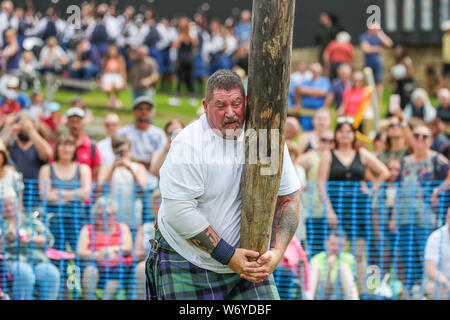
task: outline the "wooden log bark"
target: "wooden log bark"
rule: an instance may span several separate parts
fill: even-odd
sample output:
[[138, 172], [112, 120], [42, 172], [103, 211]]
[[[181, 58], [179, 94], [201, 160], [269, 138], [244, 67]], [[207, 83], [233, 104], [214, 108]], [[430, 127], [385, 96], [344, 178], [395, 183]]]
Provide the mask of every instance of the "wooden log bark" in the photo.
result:
[[241, 181], [242, 203], [241, 226], [241, 247], [264, 253], [268, 247], [279, 186], [281, 177], [285, 139], [285, 122], [287, 114], [287, 107], [292, 47], [292, 41], [295, 5], [295, 0], [253, 0], [252, 30], [250, 42], [249, 65], [248, 96], [245, 121], [246, 136], [245, 145], [245, 161]]

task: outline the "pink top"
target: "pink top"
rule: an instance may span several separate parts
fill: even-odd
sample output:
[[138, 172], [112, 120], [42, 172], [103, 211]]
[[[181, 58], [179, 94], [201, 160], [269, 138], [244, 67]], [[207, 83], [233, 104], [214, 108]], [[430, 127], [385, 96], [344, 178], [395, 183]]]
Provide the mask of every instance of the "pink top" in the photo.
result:
[[300, 260], [304, 266], [304, 286], [305, 290], [308, 290], [308, 286], [309, 280], [308, 282], [309, 272], [309, 264], [307, 256], [298, 238], [294, 235], [288, 246], [286, 250], [280, 266], [283, 267], [289, 267], [293, 273], [297, 276], [298, 274]]
[[[115, 223], [116, 228], [113, 234], [96, 232], [95, 231], [92, 224], [87, 224], [89, 240], [88, 246], [89, 250], [96, 252], [101, 251], [102, 249], [121, 245], [121, 228], [120, 223]], [[105, 259], [99, 261], [100, 264], [106, 267], [114, 267], [120, 264], [132, 264], [131, 256], [122, 256], [119, 252], [116, 256]]]
[[355, 116], [360, 108], [363, 100], [364, 94], [366, 87], [357, 88], [349, 87], [344, 91], [342, 98], [343, 96], [343, 101], [347, 102], [346, 103], [346, 106], [345, 113], [350, 116]]

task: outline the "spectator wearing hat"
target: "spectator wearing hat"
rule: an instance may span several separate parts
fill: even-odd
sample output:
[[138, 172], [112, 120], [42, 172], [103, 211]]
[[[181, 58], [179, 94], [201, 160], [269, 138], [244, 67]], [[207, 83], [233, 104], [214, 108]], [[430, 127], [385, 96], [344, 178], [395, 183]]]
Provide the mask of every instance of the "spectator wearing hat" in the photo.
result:
[[60, 126], [63, 122], [63, 116], [60, 112], [60, 104], [56, 102], [51, 102], [47, 107], [46, 114], [41, 117], [40, 128], [46, 140], [52, 143], [56, 141], [59, 135]]
[[101, 155], [102, 161], [102, 165], [108, 166], [113, 164], [115, 157], [112, 147], [111, 142], [111, 138], [116, 135], [117, 132], [121, 127], [120, 119], [118, 115], [113, 113], [106, 114], [104, 125], [107, 133], [107, 137], [97, 143]]
[[71, 103], [71, 107], [75, 107], [83, 109], [85, 111], [85, 115], [84, 120], [85, 125], [87, 125], [91, 123], [93, 121], [94, 117], [91, 110], [87, 108], [83, 101], [79, 96], [76, 96], [72, 98]]
[[142, 96], [134, 100], [133, 105], [133, 115], [136, 123], [121, 128], [117, 133], [117, 135], [126, 137], [131, 143], [131, 154], [133, 159], [142, 163], [149, 171], [150, 161], [154, 152], [163, 150], [167, 143], [167, 137], [163, 130], [151, 124], [151, 120], [154, 114], [154, 104], [153, 99], [147, 96]]
[[352, 40], [350, 34], [344, 31], [342, 31], [337, 34], [336, 39], [330, 42], [325, 49], [323, 55], [324, 64], [325, 68], [325, 74], [329, 75], [330, 80], [334, 80], [337, 76], [337, 71], [340, 65], [345, 63], [351, 65], [352, 65], [355, 57], [354, 48], [350, 41]]
[[97, 146], [95, 144], [84, 132], [85, 124], [84, 119], [86, 114], [84, 110], [77, 107], [73, 107], [68, 109], [65, 114], [67, 119], [66, 126], [70, 134], [75, 140], [77, 148], [77, 162], [83, 164], [87, 164], [91, 169], [93, 176], [93, 181], [97, 180], [98, 173], [101, 163], [101, 156]]
[[131, 50], [130, 53], [131, 67], [130, 65], [129, 75], [131, 83], [133, 94], [133, 99], [137, 98], [144, 95], [150, 96], [152, 99], [154, 96], [154, 87], [159, 78], [158, 66], [156, 60], [148, 56], [149, 50], [147, 46], [143, 45]]
[[10, 75], [4, 75], [0, 81], [0, 90], [3, 96], [0, 100], [1, 109], [3, 114], [7, 114], [12, 112], [17, 113], [22, 109], [30, 107], [31, 102], [27, 94], [19, 91], [19, 80], [16, 76]]

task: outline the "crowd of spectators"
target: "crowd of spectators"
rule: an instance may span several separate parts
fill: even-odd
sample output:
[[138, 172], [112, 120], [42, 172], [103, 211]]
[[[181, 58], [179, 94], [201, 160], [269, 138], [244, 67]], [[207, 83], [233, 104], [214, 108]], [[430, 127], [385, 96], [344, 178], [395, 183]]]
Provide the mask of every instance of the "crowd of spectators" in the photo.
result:
[[[34, 10], [32, 6], [14, 8], [14, 4], [8, 0], [4, 0], [0, 14], [0, 32], [5, 35], [1, 40], [2, 51], [0, 62], [2, 70], [23, 77], [29, 85], [39, 74], [53, 73], [65, 77], [86, 80], [97, 80], [96, 84], [105, 92], [109, 99], [108, 105], [112, 108], [121, 108], [121, 103], [118, 97], [119, 91], [127, 88], [127, 67], [134, 99], [143, 94], [154, 93], [155, 84], [161, 78], [160, 88], [171, 89], [175, 76], [178, 80], [176, 91], [179, 95], [184, 84], [188, 92], [203, 92], [204, 80], [218, 69], [242, 69], [247, 73], [251, 17], [250, 11], [244, 9], [240, 15], [234, 13], [223, 23], [217, 18], [208, 19], [208, 11], [199, 9], [192, 20], [182, 15], [171, 18], [167, 17], [157, 17], [153, 8], [137, 12], [134, 6], [128, 5], [121, 13], [112, 5], [101, 3], [97, 5], [85, 1], [81, 6], [81, 17], [75, 21], [66, 21], [54, 6], [41, 13]], [[179, 100], [175, 99], [173, 103], [178, 104]]]
[[[60, 18], [53, 7], [42, 15], [32, 9], [15, 8], [11, 0], [2, 1], [0, 16], [1, 45], [0, 114], [0, 298], [25, 299], [68, 299], [79, 291], [68, 285], [74, 276], [84, 299], [95, 299], [98, 287], [104, 290], [103, 299], [112, 299], [122, 288], [127, 298], [144, 299], [145, 263], [159, 202], [158, 177], [172, 141], [185, 124], [172, 118], [163, 129], [153, 125], [156, 90], [169, 88], [176, 75], [179, 95], [184, 84], [188, 92], [203, 91], [204, 79], [220, 68], [234, 69], [246, 81], [252, 13], [245, 10], [222, 23], [200, 10], [191, 20], [185, 16], [157, 19], [154, 10], [138, 12], [130, 5], [121, 13], [106, 3], [82, 5], [79, 29]], [[371, 134], [374, 94], [382, 104], [384, 94], [383, 79], [385, 74], [382, 51], [395, 45], [376, 22], [359, 38], [365, 66], [372, 69], [375, 86], [370, 86], [362, 70], [355, 70], [355, 49], [348, 34], [329, 13], [321, 13], [318, 37], [320, 55], [315, 63], [300, 62], [292, 74], [289, 89], [289, 116], [286, 122], [286, 138], [290, 156], [304, 188], [299, 229], [287, 250], [281, 268], [287, 268], [290, 289], [302, 276], [303, 297], [309, 299], [358, 299], [370, 296], [366, 282], [368, 264], [377, 264], [384, 274], [396, 273], [404, 287], [404, 297], [414, 298], [415, 287], [424, 287], [428, 298], [448, 298], [450, 278], [448, 257], [450, 115], [450, 92], [442, 80], [439, 92], [428, 92], [420, 87], [414, 77], [414, 62], [403, 47], [397, 46], [394, 51], [396, 65], [387, 73], [395, 88], [390, 98], [387, 115], [381, 113], [380, 130]], [[97, 142], [86, 134], [85, 127], [94, 117], [80, 97], [74, 97], [68, 110], [63, 114], [58, 102], [44, 104], [42, 91], [36, 81], [45, 72], [95, 82], [107, 96], [110, 108], [121, 108], [120, 90], [132, 90], [133, 124], [124, 125], [117, 114], [111, 112], [103, 118], [107, 137]], [[74, 265], [78, 268], [78, 277], [68, 270]], [[443, 78], [448, 77], [448, 62], [443, 69]], [[374, 133], [374, 148], [366, 142]], [[294, 295], [284, 293], [280, 284], [280, 294], [289, 299]], [[433, 105], [431, 97], [436, 94], [438, 105]], [[280, 273], [275, 273], [278, 285], [281, 279]], [[443, 39], [450, 35], [449, 25]]]

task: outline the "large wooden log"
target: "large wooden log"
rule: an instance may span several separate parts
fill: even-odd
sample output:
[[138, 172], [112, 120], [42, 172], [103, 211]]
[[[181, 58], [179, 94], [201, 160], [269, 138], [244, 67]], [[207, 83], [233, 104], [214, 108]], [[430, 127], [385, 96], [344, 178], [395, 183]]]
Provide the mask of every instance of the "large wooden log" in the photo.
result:
[[245, 153], [245, 161], [241, 181], [242, 203], [241, 228], [241, 247], [262, 253], [267, 250], [273, 221], [277, 196], [281, 178], [282, 163], [285, 138], [285, 122], [287, 114], [287, 107], [292, 47], [292, 39], [294, 18], [295, 0], [253, 0], [252, 30], [250, 42], [249, 65], [248, 96], [245, 123], [246, 132]]

